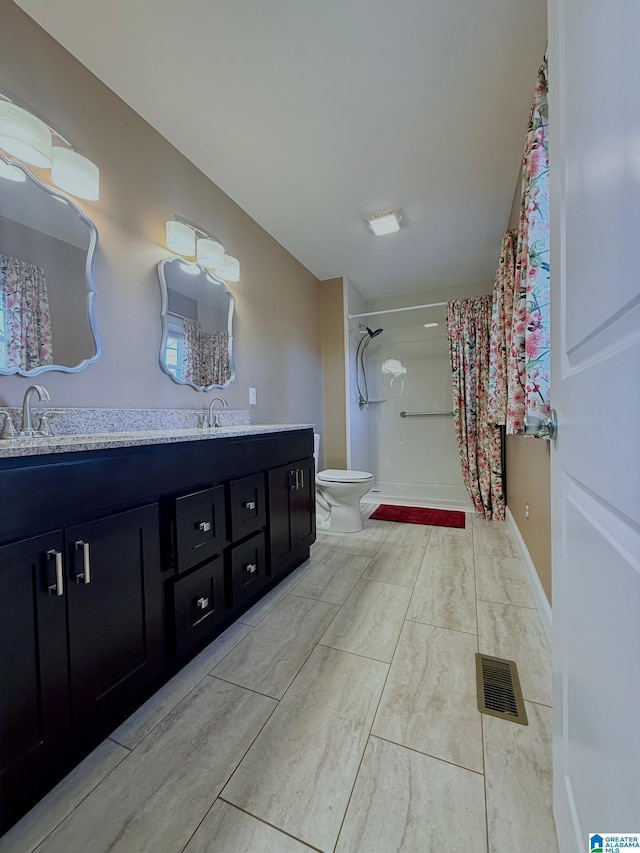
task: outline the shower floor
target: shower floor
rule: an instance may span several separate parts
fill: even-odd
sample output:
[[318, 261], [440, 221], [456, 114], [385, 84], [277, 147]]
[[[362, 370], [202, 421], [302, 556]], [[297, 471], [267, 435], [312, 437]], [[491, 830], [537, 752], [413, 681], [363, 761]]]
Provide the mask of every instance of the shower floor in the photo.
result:
[[406, 506], [421, 506], [434, 508], [457, 509], [470, 512], [474, 509], [464, 486], [428, 484], [411, 484], [380, 481], [375, 481], [373, 487], [362, 500], [362, 504], [372, 504], [389, 503]]

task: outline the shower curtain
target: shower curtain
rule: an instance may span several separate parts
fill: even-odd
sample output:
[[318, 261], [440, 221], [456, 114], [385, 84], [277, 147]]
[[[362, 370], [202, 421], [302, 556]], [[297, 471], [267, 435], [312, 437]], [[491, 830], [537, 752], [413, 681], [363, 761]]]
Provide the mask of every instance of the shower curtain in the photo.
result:
[[196, 319], [184, 318], [184, 378], [199, 386], [206, 387], [217, 385], [222, 386], [230, 380], [229, 337], [227, 331], [220, 331], [208, 332], [203, 330], [201, 325]]
[[45, 276], [43, 268], [16, 258], [0, 255], [0, 292], [4, 303], [6, 348], [5, 367], [26, 370], [53, 364], [52, 334], [48, 295]]
[[550, 413], [550, 326], [549, 157], [547, 83], [546, 58], [539, 70], [534, 100], [530, 114], [522, 167], [522, 192], [519, 221], [517, 232], [507, 232], [503, 241], [494, 293], [493, 310], [490, 404], [490, 416], [495, 424], [506, 424], [507, 434], [520, 434], [524, 433], [524, 418], [528, 413], [540, 417]]
[[464, 481], [479, 518], [504, 520], [505, 509], [502, 476], [502, 444], [500, 427], [490, 422], [488, 408], [489, 400], [490, 337], [492, 313], [492, 295], [453, 301], [447, 303], [447, 328], [453, 384], [453, 408], [458, 447]]

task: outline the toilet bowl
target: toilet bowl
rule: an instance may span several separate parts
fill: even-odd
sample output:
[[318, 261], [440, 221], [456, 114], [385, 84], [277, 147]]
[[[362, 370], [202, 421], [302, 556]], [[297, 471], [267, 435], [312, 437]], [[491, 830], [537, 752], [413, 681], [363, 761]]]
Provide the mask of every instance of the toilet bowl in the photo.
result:
[[371, 473], [361, 471], [337, 469], [328, 469], [318, 472], [318, 460], [319, 436], [314, 436], [316, 468], [316, 525], [318, 529], [336, 532], [358, 532], [363, 528], [360, 510], [360, 499], [371, 489], [374, 477]]

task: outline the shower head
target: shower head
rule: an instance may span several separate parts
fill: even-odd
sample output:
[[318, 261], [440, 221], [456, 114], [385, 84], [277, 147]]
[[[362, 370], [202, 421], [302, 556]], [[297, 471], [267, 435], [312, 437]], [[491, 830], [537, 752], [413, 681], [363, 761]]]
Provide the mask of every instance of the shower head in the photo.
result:
[[376, 337], [383, 332], [382, 328], [376, 329], [378, 330], [373, 331], [368, 327], [366, 327], [366, 329], [371, 339]]

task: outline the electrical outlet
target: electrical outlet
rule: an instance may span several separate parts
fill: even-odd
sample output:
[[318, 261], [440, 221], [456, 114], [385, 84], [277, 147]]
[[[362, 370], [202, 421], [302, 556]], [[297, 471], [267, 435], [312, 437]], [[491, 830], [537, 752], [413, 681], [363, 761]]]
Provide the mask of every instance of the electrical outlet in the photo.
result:
[[530, 509], [529, 505], [527, 502], [525, 505], [525, 519], [529, 519]]
[[249, 404], [252, 405], [256, 405], [257, 403], [257, 395], [256, 388], [250, 388], [249, 391]]

